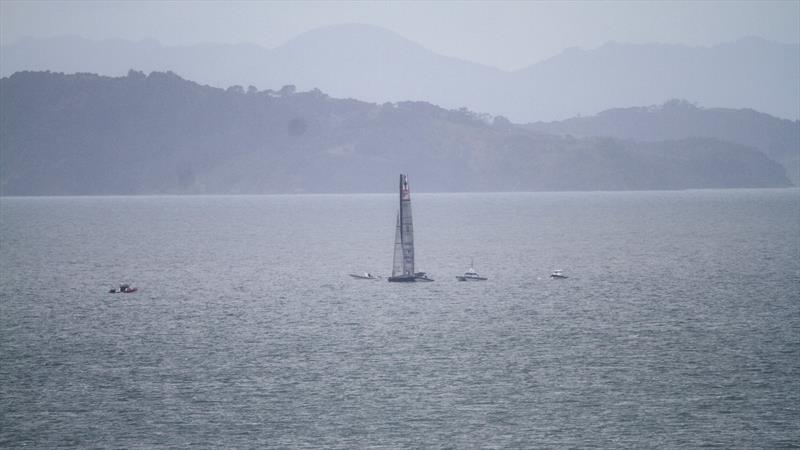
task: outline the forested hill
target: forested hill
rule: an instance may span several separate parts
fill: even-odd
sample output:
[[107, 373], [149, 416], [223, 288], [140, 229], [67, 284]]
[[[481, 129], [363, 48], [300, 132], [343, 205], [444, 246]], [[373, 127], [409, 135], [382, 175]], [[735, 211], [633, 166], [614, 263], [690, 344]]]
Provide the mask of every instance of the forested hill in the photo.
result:
[[415, 191], [484, 191], [595, 190], [773, 187], [790, 185], [781, 166], [753, 148], [712, 138], [691, 138], [653, 142], [608, 138], [557, 136], [513, 125], [502, 117], [490, 118], [464, 109], [448, 110], [423, 102], [372, 104], [349, 99], [333, 99], [318, 90], [297, 93], [291, 85], [273, 92], [235, 86], [226, 90], [195, 84], [172, 73], [131, 71], [127, 76], [114, 78], [87, 74], [68, 75], [46, 72], [19, 72], [0, 80], [0, 193], [6, 195], [182, 194], [210, 193], [393, 192], [398, 172], [412, 173]]
[[684, 100], [672, 100], [661, 105], [645, 107], [619, 108], [608, 110], [595, 115], [554, 122], [540, 122], [526, 125], [530, 129], [545, 133], [568, 134], [579, 137], [604, 136], [641, 141], [654, 141], [684, 139], [690, 137], [709, 137], [756, 148], [783, 165], [789, 177], [795, 185], [800, 185], [800, 122], [778, 118], [749, 109], [702, 108]]

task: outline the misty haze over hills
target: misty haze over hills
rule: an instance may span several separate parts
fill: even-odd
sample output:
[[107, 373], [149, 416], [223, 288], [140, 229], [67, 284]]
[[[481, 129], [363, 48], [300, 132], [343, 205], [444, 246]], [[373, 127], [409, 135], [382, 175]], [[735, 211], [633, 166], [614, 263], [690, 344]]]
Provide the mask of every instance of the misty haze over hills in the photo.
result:
[[750, 108], [790, 120], [800, 117], [800, 45], [776, 43], [753, 37], [710, 47], [656, 44], [636, 45], [610, 43], [588, 51], [574, 48], [518, 71], [506, 71], [436, 54], [390, 31], [368, 25], [342, 25], [318, 29], [303, 34], [272, 50], [253, 45], [206, 44], [190, 46], [164, 46], [153, 40], [131, 42], [120, 40], [94, 41], [76, 37], [26, 39], [3, 47], [0, 68], [4, 77], [21, 70], [44, 70], [122, 75], [132, 68], [145, 71], [172, 71], [200, 83], [224, 88], [235, 85], [274, 89], [291, 83], [301, 90], [320, 89], [333, 96], [381, 103], [415, 100], [426, 101], [450, 109], [463, 107], [496, 115], [504, 115], [516, 122], [547, 121], [592, 114], [618, 106], [659, 104], [673, 98], [684, 98], [704, 106]]
[[602, 136], [641, 141], [679, 140], [694, 137], [708, 137], [727, 141], [758, 149], [785, 168], [788, 176], [795, 185], [800, 185], [800, 122], [780, 119], [750, 109], [738, 110], [719, 108], [700, 108], [686, 101], [672, 100], [660, 106], [619, 108], [604, 111], [594, 116], [573, 118], [558, 122], [540, 122], [526, 125], [530, 129], [545, 133], [571, 135], [578, 137]]
[[[86, 74], [69, 75], [45, 72], [20, 72], [0, 81], [0, 147], [0, 195], [42, 195], [345, 192], [393, 191], [397, 172], [413, 172], [417, 191], [453, 191], [622, 190], [790, 186], [784, 168], [753, 146], [732, 142], [728, 135], [640, 140], [545, 134], [533, 128], [546, 125], [517, 126], [500, 116], [494, 118], [465, 109], [449, 110], [422, 101], [376, 104], [349, 99], [333, 99], [321, 91], [296, 92], [292, 85], [276, 91], [232, 87], [226, 90], [203, 86], [170, 73], [129, 72], [128, 76], [115, 78]], [[760, 115], [755, 118], [782, 133], [798, 123]], [[706, 110], [713, 121], [721, 114], [741, 115], [745, 129], [751, 113]]]

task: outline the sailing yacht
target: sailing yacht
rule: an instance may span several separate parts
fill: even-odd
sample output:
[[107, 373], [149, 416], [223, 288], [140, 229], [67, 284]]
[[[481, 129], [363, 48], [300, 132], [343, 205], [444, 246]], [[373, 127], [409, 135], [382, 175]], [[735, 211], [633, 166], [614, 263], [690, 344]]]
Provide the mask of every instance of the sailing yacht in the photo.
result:
[[400, 196], [400, 207], [397, 215], [392, 276], [387, 279], [391, 282], [402, 282], [435, 281], [428, 277], [425, 272], [415, 272], [414, 259], [413, 226], [412, 219], [410, 193], [407, 176], [406, 174], [400, 174], [399, 192]]

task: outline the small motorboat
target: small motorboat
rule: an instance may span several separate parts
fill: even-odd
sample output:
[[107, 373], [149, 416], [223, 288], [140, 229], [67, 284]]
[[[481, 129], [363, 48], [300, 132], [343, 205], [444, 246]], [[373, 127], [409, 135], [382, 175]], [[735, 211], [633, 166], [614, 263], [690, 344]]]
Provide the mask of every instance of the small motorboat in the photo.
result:
[[430, 282], [435, 281], [431, 278], [429, 278], [426, 272], [415, 272], [414, 276], [417, 282], [418, 281], [424, 281], [422, 282], [428, 281]]
[[556, 270], [551, 273], [550, 278], [555, 279], [564, 279], [568, 278], [567, 276], [563, 274], [562, 270]]
[[351, 277], [358, 279], [377, 280], [382, 278], [368, 272], [366, 272], [362, 274], [350, 274]]
[[465, 272], [463, 276], [456, 276], [458, 281], [484, 281], [488, 279], [486, 277], [482, 277], [474, 270], [474, 265], [471, 261], [471, 264], [469, 270]]
[[137, 291], [139, 289], [126, 284], [121, 284], [119, 288], [113, 288], [108, 292], [111, 293], [133, 293]]

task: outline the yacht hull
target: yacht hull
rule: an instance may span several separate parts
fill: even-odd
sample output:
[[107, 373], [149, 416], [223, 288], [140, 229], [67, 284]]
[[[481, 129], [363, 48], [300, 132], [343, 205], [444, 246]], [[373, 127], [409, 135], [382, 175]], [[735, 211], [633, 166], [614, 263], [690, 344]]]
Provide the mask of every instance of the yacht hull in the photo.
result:
[[416, 277], [410, 276], [392, 276], [394, 277], [389, 277], [388, 280], [390, 282], [414, 282], [416, 281]]
[[389, 277], [388, 280], [390, 282], [431, 282], [435, 280], [426, 277], [418, 276], [397, 276], [395, 277]]

